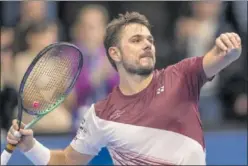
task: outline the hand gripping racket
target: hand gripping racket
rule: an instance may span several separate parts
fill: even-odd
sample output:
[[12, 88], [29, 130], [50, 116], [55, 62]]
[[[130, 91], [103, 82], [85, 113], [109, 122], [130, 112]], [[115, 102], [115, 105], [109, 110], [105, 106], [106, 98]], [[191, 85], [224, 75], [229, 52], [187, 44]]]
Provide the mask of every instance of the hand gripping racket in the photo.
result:
[[[59, 42], [50, 45], [44, 48], [34, 59], [28, 68], [21, 82], [19, 90], [18, 101], [18, 118], [19, 131], [21, 125], [23, 109], [27, 113], [36, 117], [31, 122], [25, 126], [25, 130], [26, 129], [30, 128], [43, 117], [52, 111], [62, 103], [65, 99], [74, 86], [77, 79], [81, 71], [83, 64], [83, 56], [81, 51], [75, 46], [69, 43]], [[1, 165], [5, 165], [7, 164], [16, 145], [7, 144], [5, 149], [1, 155]]]

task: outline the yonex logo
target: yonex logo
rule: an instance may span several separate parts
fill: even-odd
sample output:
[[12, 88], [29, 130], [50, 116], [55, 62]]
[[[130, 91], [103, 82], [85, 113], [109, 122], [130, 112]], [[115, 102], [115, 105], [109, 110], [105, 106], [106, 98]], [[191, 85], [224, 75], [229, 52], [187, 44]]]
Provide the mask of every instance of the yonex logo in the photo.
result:
[[118, 118], [126, 111], [124, 110], [116, 110], [110, 117], [111, 120], [113, 120]]
[[157, 89], [157, 94], [159, 94], [163, 92], [164, 92], [164, 86], [161, 87]]

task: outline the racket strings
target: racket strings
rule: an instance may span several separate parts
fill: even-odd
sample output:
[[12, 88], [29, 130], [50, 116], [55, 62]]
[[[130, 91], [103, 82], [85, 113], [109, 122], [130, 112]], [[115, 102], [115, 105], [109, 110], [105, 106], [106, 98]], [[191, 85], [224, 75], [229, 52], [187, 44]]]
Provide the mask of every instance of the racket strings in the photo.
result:
[[[41, 101], [42, 96], [40, 96], [36, 88], [36, 86], [34, 86], [33, 82], [36, 82], [34, 81], [39, 79], [38, 78], [46, 72], [45, 67], [46, 65], [47, 67], [48, 60], [48, 56], [44, 56], [34, 67], [27, 80], [24, 88], [23, 99], [24, 103], [24, 107], [29, 109], [32, 108], [32, 110], [37, 111], [38, 106], [37, 108], [35, 108], [33, 107], [33, 103], [37, 101]], [[44, 103], [40, 102], [42, 103], [39, 103], [39, 109], [41, 109], [45, 107]], [[35, 93], [35, 97], [34, 95]]]
[[50, 107], [57, 102], [60, 97], [64, 95], [71, 84], [75, 76], [79, 62], [79, 52], [73, 48], [64, 46], [65, 47], [61, 47], [53, 48], [47, 51], [39, 60], [32, 70], [26, 83], [24, 88], [23, 95], [23, 103], [24, 107], [30, 111], [37, 112], [43, 111]]

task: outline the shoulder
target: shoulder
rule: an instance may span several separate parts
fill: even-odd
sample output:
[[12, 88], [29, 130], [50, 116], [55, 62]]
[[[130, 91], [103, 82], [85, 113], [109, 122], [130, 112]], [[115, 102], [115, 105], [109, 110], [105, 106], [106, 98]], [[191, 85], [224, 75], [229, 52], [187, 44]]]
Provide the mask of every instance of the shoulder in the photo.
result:
[[103, 99], [98, 101], [94, 104], [95, 110], [97, 112], [102, 112], [105, 108], [106, 110], [106, 106], [107, 107], [109, 102], [111, 98], [112, 93], [111, 92], [108, 96]]
[[170, 67], [169, 65], [170, 71], [173, 71], [179, 73], [185, 73], [197, 70], [201, 70], [202, 68], [203, 62], [202, 64], [204, 56], [195, 56], [197, 57], [192, 57], [186, 58], [176, 63], [171, 65]]
[[98, 117], [102, 119], [108, 119], [108, 116], [111, 114], [111, 110], [113, 109], [114, 104], [118, 104], [116, 102], [118, 99], [116, 92], [117, 87], [114, 87], [111, 93], [108, 94], [104, 99], [100, 100], [94, 104], [94, 106], [95, 112]]
[[170, 65], [165, 68], [159, 70], [155, 70], [154, 73], [157, 82], [160, 80], [168, 80], [166, 81], [173, 80], [178, 78], [180, 79], [186, 77], [184, 76], [193, 73], [197, 74], [195, 73], [202, 71], [202, 66], [203, 56], [199, 56], [201, 57], [194, 57], [186, 58], [176, 63]]
[[164, 78], [168, 77], [172, 76], [176, 74], [177, 76], [180, 72], [179, 67], [177, 66], [181, 65], [179, 63], [181, 62], [179, 62], [175, 64], [172, 64], [164, 68], [157, 70], [154, 71], [154, 75], [156, 79], [156, 81], [158, 81], [162, 79], [166, 79]]
[[183, 67], [188, 68], [192, 67], [193, 66], [202, 65], [202, 63], [204, 56], [194, 56], [196, 57], [192, 57], [186, 58], [182, 60], [175, 64], [175, 66]]

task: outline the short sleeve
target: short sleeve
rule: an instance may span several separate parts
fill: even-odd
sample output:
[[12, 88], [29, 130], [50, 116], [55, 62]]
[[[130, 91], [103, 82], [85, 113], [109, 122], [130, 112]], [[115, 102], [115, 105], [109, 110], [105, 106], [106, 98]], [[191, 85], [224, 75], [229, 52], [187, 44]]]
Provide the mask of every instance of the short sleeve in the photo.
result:
[[199, 86], [200, 89], [207, 81], [211, 81], [214, 77], [210, 78], [207, 78], [206, 74], [203, 68], [203, 60], [204, 56], [199, 56], [201, 57], [195, 57], [187, 58], [183, 60], [176, 64], [177, 69], [181, 72], [183, 73], [186, 78], [187, 81], [193, 85], [198, 86]]
[[96, 116], [95, 111], [94, 105], [92, 105], [89, 110], [87, 110], [82, 121], [75, 137], [72, 141], [70, 145], [74, 148], [73, 149], [81, 153], [86, 154], [93, 155], [97, 155], [104, 146], [106, 146], [107, 142], [107, 141], [104, 136], [104, 134], [100, 127], [99, 123], [100, 119]]
[[206, 74], [203, 68], [203, 60], [204, 56], [200, 56], [202, 57], [195, 57], [187, 58], [181, 61], [174, 65], [174, 66], [179, 74], [180, 73], [183, 76], [181, 82], [182, 80], [184, 85], [185, 83], [185, 88], [187, 88], [187, 93], [192, 97], [196, 99], [199, 99], [199, 97], [201, 89], [203, 86], [207, 81], [211, 81], [214, 77], [210, 78], [207, 78]]

